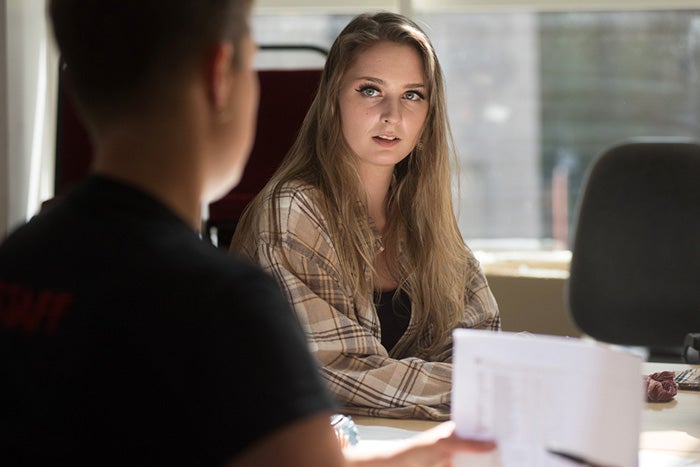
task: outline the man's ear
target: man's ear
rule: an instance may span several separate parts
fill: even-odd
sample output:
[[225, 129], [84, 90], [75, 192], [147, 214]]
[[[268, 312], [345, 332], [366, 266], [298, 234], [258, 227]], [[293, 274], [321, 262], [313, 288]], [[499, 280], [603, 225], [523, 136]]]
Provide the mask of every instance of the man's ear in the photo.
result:
[[219, 42], [212, 50], [207, 66], [207, 70], [209, 97], [215, 113], [221, 113], [225, 112], [230, 104], [230, 96], [234, 86], [232, 73], [234, 48], [232, 43], [228, 42]]

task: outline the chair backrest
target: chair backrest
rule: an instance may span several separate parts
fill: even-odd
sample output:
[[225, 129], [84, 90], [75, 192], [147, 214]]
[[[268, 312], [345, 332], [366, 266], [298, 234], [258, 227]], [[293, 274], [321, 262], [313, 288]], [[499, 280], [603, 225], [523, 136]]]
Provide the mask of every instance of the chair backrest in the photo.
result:
[[237, 222], [246, 206], [267, 182], [292, 145], [318, 87], [322, 69], [284, 69], [282, 70], [259, 70], [260, 96], [256, 135], [252, 150], [241, 182], [225, 196], [209, 205], [208, 218], [205, 222], [205, 237], [211, 240], [213, 236], [219, 248], [228, 249]]
[[567, 285], [567, 302], [573, 320], [585, 334], [602, 341], [622, 345], [647, 347], [652, 354], [680, 355], [686, 334], [700, 331], [700, 144], [693, 141], [673, 139], [642, 139], [616, 145], [599, 156], [589, 171], [577, 211], [570, 275]]

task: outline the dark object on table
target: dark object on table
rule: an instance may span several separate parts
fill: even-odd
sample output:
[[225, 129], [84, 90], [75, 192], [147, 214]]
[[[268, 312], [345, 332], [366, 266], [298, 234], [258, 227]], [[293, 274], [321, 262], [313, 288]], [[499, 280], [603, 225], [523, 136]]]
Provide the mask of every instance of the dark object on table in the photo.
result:
[[677, 374], [674, 379], [677, 384], [679, 389], [684, 390], [691, 390], [700, 391], [700, 368], [691, 368], [682, 371]]

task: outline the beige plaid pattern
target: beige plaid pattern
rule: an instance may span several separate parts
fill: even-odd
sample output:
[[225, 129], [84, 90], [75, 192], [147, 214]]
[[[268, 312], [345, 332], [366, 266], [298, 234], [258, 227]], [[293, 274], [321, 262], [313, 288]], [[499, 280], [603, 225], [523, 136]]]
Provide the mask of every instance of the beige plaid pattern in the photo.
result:
[[[312, 202], [315, 187], [295, 183], [286, 185], [280, 194], [278, 217], [281, 232], [273, 234], [266, 212], [260, 213], [255, 241], [242, 246], [240, 253], [251, 258], [276, 278], [294, 309], [307, 335], [310, 349], [319, 362], [322, 376], [343, 407], [343, 413], [395, 418], [448, 419], [450, 414], [451, 367], [452, 347], [451, 335], [440, 336], [445, 345], [439, 361], [427, 361], [409, 356], [410, 343], [415, 341], [419, 331], [411, 322], [406, 332], [389, 354], [381, 344], [379, 320], [371, 300], [364, 304], [355, 303], [354, 295], [338, 269], [339, 260], [329, 234], [329, 227]], [[500, 330], [500, 319], [497, 304], [482, 273], [474, 282], [464, 310], [461, 327]]]

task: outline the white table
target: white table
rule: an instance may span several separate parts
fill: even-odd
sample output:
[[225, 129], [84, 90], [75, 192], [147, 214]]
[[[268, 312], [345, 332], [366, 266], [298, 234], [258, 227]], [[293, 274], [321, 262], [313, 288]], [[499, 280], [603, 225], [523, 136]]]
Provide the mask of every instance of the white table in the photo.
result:
[[[700, 391], [679, 391], [673, 401], [664, 403], [647, 403], [643, 410], [640, 437], [640, 467], [700, 466]], [[438, 422], [422, 420], [403, 420], [357, 416], [353, 416], [359, 431], [361, 442], [370, 448], [382, 443], [403, 440], [437, 425]], [[664, 370], [679, 371], [690, 367], [689, 365], [646, 362], [643, 366], [644, 375]]]

